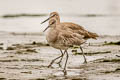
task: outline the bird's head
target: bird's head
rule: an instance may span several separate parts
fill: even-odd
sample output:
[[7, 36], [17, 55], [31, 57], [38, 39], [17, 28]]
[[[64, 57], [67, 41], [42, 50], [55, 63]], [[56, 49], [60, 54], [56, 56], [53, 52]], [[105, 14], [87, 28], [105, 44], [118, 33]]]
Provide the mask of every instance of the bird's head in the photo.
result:
[[45, 32], [48, 28], [52, 28], [56, 27], [56, 19], [51, 19], [49, 22], [49, 24], [47, 28], [44, 28], [46, 29], [42, 32]]
[[54, 18], [58, 21], [56, 22], [60, 22], [59, 14], [57, 12], [54, 12], [50, 13], [50, 14], [49, 18], [45, 20], [42, 22], [40, 23], [42, 24], [49, 20], [53, 19]]

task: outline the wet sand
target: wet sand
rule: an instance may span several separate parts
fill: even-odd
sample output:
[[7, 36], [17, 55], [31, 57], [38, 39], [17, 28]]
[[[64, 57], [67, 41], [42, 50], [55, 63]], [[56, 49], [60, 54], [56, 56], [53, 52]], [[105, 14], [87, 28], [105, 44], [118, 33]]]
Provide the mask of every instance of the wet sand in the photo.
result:
[[[63, 69], [58, 66], [57, 61], [53, 64], [52, 68], [47, 68], [48, 65], [51, 61], [53, 59], [60, 55], [60, 51], [53, 48], [48, 45], [45, 40], [45, 37], [40, 35], [11, 35], [5, 34], [7, 35], [1, 36], [0, 41], [1, 39], [0, 46], [0, 80], [119, 80], [120, 78], [120, 46], [118, 45], [103, 45], [112, 41], [115, 42], [120, 40], [120, 37], [118, 36], [102, 36], [97, 39], [99, 40], [89, 40], [86, 44], [82, 45], [83, 48], [88, 62], [87, 64], [83, 64], [83, 60], [84, 61], [82, 54], [81, 56], [81, 52], [78, 47], [72, 47], [68, 50], [69, 54], [69, 58], [67, 66], [68, 75], [64, 76], [62, 71]], [[64, 66], [65, 56], [61, 64], [63, 68], [63, 66]]]

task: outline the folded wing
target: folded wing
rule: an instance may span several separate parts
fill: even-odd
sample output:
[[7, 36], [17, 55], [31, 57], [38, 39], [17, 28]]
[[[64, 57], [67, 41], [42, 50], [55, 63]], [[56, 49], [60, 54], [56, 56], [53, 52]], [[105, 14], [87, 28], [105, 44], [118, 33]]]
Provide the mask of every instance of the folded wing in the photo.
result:
[[90, 38], [97, 39], [95, 38], [99, 36], [95, 33], [90, 32], [86, 30], [81, 26], [80, 25], [68, 22], [63, 22], [65, 23], [61, 23], [62, 29], [69, 31], [73, 31], [71, 32], [76, 33], [81, 35], [85, 38], [83, 39], [89, 39]]
[[71, 31], [67, 31], [63, 30], [65, 31], [62, 30], [59, 34], [58, 36], [58, 40], [62, 42], [59, 43], [66, 45], [65, 46], [78, 45], [80, 45], [86, 42], [83, 38], [83, 36], [79, 34], [70, 32]]

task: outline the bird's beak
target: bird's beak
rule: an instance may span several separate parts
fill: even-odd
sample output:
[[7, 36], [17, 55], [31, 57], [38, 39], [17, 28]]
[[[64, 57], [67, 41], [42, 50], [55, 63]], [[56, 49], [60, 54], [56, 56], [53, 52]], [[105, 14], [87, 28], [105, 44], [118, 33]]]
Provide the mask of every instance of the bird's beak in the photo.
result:
[[42, 24], [49, 20], [50, 18], [49, 16], [49, 18], [45, 20], [42, 22], [40, 23]]
[[42, 24], [49, 20], [50, 18], [54, 17], [54, 15], [50, 17], [42, 22], [40, 23]]
[[[40, 23], [42, 24], [49, 20], [50, 18], [54, 17], [54, 15], [50, 17], [42, 22]], [[46, 28], [45, 29], [43, 32], [44, 32], [51, 26], [49, 26]]]
[[45, 28], [46, 29], [42, 32], [44, 32], [51, 26], [47, 26], [49, 27]]

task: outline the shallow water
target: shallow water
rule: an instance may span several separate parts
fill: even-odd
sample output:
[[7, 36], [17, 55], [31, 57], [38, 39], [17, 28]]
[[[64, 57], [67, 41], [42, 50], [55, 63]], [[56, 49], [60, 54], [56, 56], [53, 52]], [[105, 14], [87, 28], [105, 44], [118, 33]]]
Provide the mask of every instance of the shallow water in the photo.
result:
[[[73, 22], [78, 24], [86, 28], [87, 30], [98, 33], [100, 35], [120, 35], [120, 14], [120, 4], [119, 6], [120, 1], [118, 0], [89, 0], [91, 1], [85, 0], [75, 0], [77, 1], [71, 0], [59, 0], [61, 1], [53, 0], [35, 0], [37, 1], [31, 0], [11, 0], [13, 1], [7, 0], [0, 0], [0, 16], [3, 16], [7, 14], [19, 14], [23, 13], [32, 14], [44, 14], [42, 13], [48, 14], [53, 11], [58, 11], [60, 14], [62, 23], [63, 22]], [[4, 18], [0, 17], [0, 31], [4, 31], [19, 32], [42, 32], [48, 24], [46, 23], [42, 25], [39, 23], [42, 21], [48, 17], [49, 16], [39, 17], [28, 17], [28, 16], [26, 17], [7, 18]], [[105, 16], [83, 16], [86, 15], [91, 15], [103, 15]]]
[[[1, 63], [0, 72], [0, 79], [2, 78], [9, 79], [14, 80], [12, 79], [29, 80], [35, 80], [42, 79], [53, 80], [58, 79], [62, 80], [65, 78], [63, 73], [62, 70], [64, 69], [60, 68], [59, 68], [58, 64], [54, 63], [53, 66], [53, 68], [47, 68], [48, 65], [51, 61], [53, 59], [60, 55], [60, 51], [49, 46], [40, 46], [30, 45], [33, 47], [29, 48], [30, 49], [36, 49], [34, 50], [38, 52], [26, 52], [27, 48], [24, 47], [29, 45], [26, 44], [30, 43], [29, 44], [33, 42], [34, 41], [38, 42], [42, 40], [40, 39], [44, 39], [40, 36], [32, 36], [28, 35], [24, 36], [20, 35], [12, 36], [14, 35], [8, 35], [4, 36], [1, 38], [2, 34], [0, 37], [0, 41], [10, 40], [9, 41], [7, 44], [7, 46], [12, 46], [8, 44], [18, 44], [23, 45], [23, 47], [15, 46], [18, 47], [14, 50], [9, 50], [3, 49], [5, 50], [0, 50], [0, 65]], [[91, 44], [90, 46], [83, 46], [83, 49], [85, 53], [91, 54], [93, 53], [93, 55], [89, 56], [90, 55], [86, 55], [86, 56], [88, 63], [89, 64], [83, 64], [84, 59], [82, 55], [75, 55], [71, 52], [72, 48], [68, 50], [69, 56], [67, 67], [67, 73], [68, 71], [67, 78], [66, 80], [78, 79], [78, 80], [82, 78], [87, 78], [87, 80], [95, 80], [101, 76], [105, 75], [104, 76], [106, 77], [100, 77], [100, 79], [101, 80], [102, 80], [101, 78], [104, 78], [104, 80], [108, 80], [109, 77], [114, 78], [116, 78], [112, 80], [119, 80], [119, 76], [116, 75], [119, 75], [119, 70], [114, 73], [112, 73], [113, 71], [109, 74], [105, 73], [107, 72], [114, 68], [114, 70], [118, 68], [119, 69], [119, 62], [111, 63], [107, 62], [105, 63], [97, 62], [99, 63], [94, 63], [96, 59], [101, 59], [101, 61], [104, 57], [105, 59], [113, 57], [117, 58], [116, 55], [119, 55], [120, 51], [119, 52], [120, 46], [114, 45], [107, 45], [103, 46], [100, 42], [99, 44], [99, 40], [102, 41], [110, 41], [107, 39], [111, 38], [114, 42], [116, 39], [116, 37], [111, 37], [107, 38], [107, 37], [105, 38], [97, 39], [98, 43], [97, 45], [96, 42]], [[63, 68], [65, 60], [65, 55], [61, 64]], [[108, 53], [102, 53], [102, 52], [111, 51]], [[81, 52], [79, 48], [76, 50], [79, 52]], [[101, 53], [98, 54], [94, 54], [94, 53], [99, 52]], [[0, 45], [1, 46], [4, 46], [5, 42], [3, 45]], [[18, 53], [18, 51], [20, 52], [21, 50], [21, 53]], [[94, 61], [93, 63], [91, 62]], [[110, 75], [112, 74], [112, 76]], [[113, 76], [114, 74], [115, 76]], [[102, 39], [104, 40], [101, 40]]]
[[25, 13], [48, 13], [54, 11], [58, 11], [59, 13], [68, 14], [91, 14], [89, 13], [94, 14], [119, 14], [120, 12], [120, 4], [119, 6], [120, 1], [118, 0], [11, 0], [13, 1], [7, 0], [0, 0], [0, 15], [6, 14]]
[[[91, 18], [87, 17], [61, 17], [61, 21], [69, 22], [73, 22], [81, 25], [82, 26], [86, 29], [90, 31], [98, 33], [100, 35], [120, 35], [120, 26], [119, 28], [120, 24], [120, 17], [89, 17]], [[39, 23], [42, 21], [46, 18], [48, 17], [42, 17], [44, 18], [37, 17], [39, 18], [23, 18], [5, 19], [0, 18], [0, 30], [4, 31], [19, 32], [41, 32], [46, 28], [48, 24], [46, 23], [42, 25]]]

